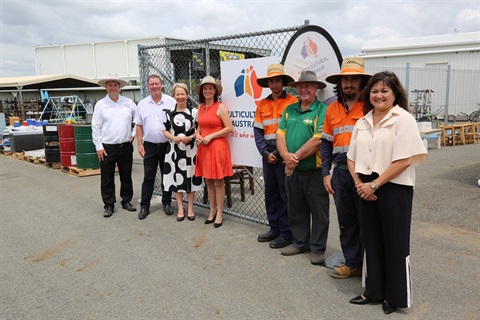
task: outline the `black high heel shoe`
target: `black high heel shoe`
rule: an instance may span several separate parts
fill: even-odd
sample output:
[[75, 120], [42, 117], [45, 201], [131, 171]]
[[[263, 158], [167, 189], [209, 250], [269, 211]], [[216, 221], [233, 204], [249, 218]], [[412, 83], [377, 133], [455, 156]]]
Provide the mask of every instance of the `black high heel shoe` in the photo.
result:
[[362, 305], [367, 304], [371, 301], [370, 300], [362, 295], [360, 295], [356, 297], [349, 300], [349, 303]]
[[192, 216], [191, 216], [187, 214], [187, 219], [191, 221], [194, 221], [196, 217], [196, 215], [194, 211]]
[[219, 223], [214, 223], [214, 228], [218, 228], [222, 226], [223, 222], [223, 221]]
[[216, 217], [216, 213], [215, 215], [211, 220], [207, 219], [204, 223], [205, 224], [210, 224], [214, 223]]
[[387, 315], [396, 311], [397, 309], [397, 307], [391, 306], [391, 305], [387, 303], [389, 302], [384, 301], [382, 305], [383, 312]]
[[375, 303], [383, 301], [383, 299], [375, 300], [371, 300], [367, 298], [363, 295], [363, 294], [349, 300], [349, 303], [361, 305], [363, 305], [371, 303]]
[[185, 218], [185, 216], [179, 217], [177, 215], [177, 221], [179, 222], [184, 220]]

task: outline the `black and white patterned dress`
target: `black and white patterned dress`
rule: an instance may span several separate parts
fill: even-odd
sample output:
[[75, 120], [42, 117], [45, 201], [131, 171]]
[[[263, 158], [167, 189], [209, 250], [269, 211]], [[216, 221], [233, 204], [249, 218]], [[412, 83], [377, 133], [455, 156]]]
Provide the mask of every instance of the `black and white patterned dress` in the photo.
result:
[[[197, 149], [197, 145], [194, 139], [186, 145], [182, 143], [176, 144], [170, 140], [166, 151], [164, 171], [163, 172], [163, 186], [165, 190], [176, 192], [190, 192], [203, 190], [203, 181], [202, 177], [194, 177], [195, 171]], [[184, 111], [178, 111], [176, 106], [172, 111], [166, 112], [166, 118], [164, 124], [166, 129], [174, 136], [184, 135], [189, 136], [194, 133], [197, 126], [198, 110], [188, 105]]]

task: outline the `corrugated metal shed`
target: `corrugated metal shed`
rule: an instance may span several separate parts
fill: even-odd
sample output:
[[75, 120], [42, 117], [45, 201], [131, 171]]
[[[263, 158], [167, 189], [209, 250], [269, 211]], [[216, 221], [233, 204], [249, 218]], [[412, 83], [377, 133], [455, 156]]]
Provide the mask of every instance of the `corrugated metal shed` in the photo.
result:
[[99, 79], [111, 72], [117, 73], [121, 79], [128, 81], [138, 81], [139, 80], [138, 57], [138, 45], [156, 45], [174, 42], [185, 41], [180, 39], [161, 37], [149, 37], [145, 38], [139, 38], [86, 43], [64, 44], [59, 45], [35, 46], [34, 51], [36, 70], [36, 74], [40, 75], [45, 74], [57, 74], [61, 73], [74, 74], [93, 79]]
[[429, 36], [409, 38], [384, 40], [374, 40], [366, 42], [361, 51], [362, 55], [370, 55], [379, 51], [387, 53], [394, 53], [400, 50], [411, 49], [416, 52], [437, 50], [446, 51], [455, 51], [458, 49], [467, 48], [471, 49], [472, 47], [480, 49], [480, 32], [471, 32], [467, 33], [458, 33], [442, 35]]
[[432, 111], [444, 109], [446, 113], [455, 115], [465, 113], [469, 114], [478, 109], [480, 100], [480, 47], [480, 32], [469, 32], [467, 33], [459, 33], [411, 38], [369, 41], [362, 47], [360, 55], [365, 59], [366, 72], [373, 73], [385, 70], [389, 70], [396, 73], [409, 93], [409, 100], [413, 103], [416, 98], [415, 90], [434, 90], [431, 100]]

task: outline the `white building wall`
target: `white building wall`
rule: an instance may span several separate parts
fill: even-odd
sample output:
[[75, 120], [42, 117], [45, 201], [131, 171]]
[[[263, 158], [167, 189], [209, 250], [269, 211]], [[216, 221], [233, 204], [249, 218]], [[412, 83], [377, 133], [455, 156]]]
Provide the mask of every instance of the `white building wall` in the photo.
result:
[[63, 57], [63, 50], [61, 46], [41, 47], [35, 47], [34, 52], [35, 52], [36, 68], [36, 75], [45, 75], [62, 74], [66, 73], [64, 68]]
[[425, 54], [394, 56], [363, 56], [366, 66], [385, 67], [405, 67], [408, 62], [411, 67], [429, 67], [435, 65], [446, 65], [450, 64], [452, 69], [465, 70], [480, 70], [480, 51], [469, 51], [465, 52], [435, 53]]
[[95, 73], [92, 77], [96, 79], [101, 78], [111, 72], [115, 72], [122, 78], [129, 77], [128, 65], [127, 60], [128, 62], [127, 50], [125, 50], [125, 44], [122, 42], [113, 42], [111, 43], [102, 43], [94, 44], [95, 62]]
[[[94, 65], [94, 57], [90, 46], [82, 45], [72, 45], [64, 47], [65, 57], [65, 65], [66, 69], [62, 73], [77, 75], [83, 76], [88, 74], [92, 74], [95, 72]], [[91, 76], [86, 78], [92, 78]]]
[[67, 74], [73, 74], [92, 79], [99, 79], [111, 72], [115, 72], [123, 79], [128, 81], [133, 80], [139, 81], [138, 45], [153, 45], [164, 44], [167, 39], [163, 37], [157, 37], [153, 38], [144, 38], [125, 40], [92, 43], [72, 44], [41, 46], [34, 47], [36, 70], [36, 75]]
[[480, 42], [466, 45], [440, 47], [436, 46], [424, 46], [404, 48], [378, 49], [363, 51], [361, 55], [364, 58], [367, 72], [374, 73], [385, 70], [394, 71], [408, 91], [410, 104], [414, 102], [416, 95], [410, 91], [414, 90], [431, 89], [435, 91], [431, 97], [432, 113], [447, 106], [447, 112], [451, 115], [468, 114], [479, 109], [480, 97]]

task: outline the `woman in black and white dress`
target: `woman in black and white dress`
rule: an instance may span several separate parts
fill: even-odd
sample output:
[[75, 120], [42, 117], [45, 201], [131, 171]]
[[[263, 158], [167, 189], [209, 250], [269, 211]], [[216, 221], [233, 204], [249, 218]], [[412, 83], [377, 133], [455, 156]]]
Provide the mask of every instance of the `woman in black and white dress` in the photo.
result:
[[187, 193], [188, 205], [187, 218], [192, 221], [195, 220], [195, 214], [193, 208], [194, 193], [199, 190], [203, 190], [203, 181], [201, 177], [195, 177], [195, 170], [197, 146], [195, 139], [197, 123], [197, 114], [198, 110], [187, 103], [188, 99], [188, 89], [186, 85], [182, 83], [176, 83], [173, 88], [173, 96], [177, 103], [174, 109], [166, 113], [164, 136], [170, 140], [165, 159], [165, 165], [163, 175], [163, 184], [164, 190], [175, 192], [178, 209], [177, 217], [177, 221], [182, 221], [185, 217], [183, 202], [183, 192]]

